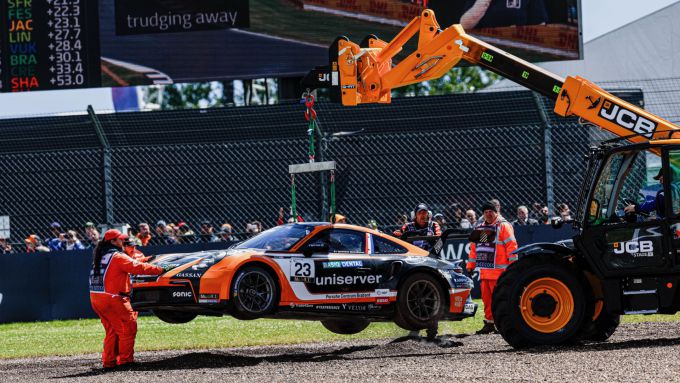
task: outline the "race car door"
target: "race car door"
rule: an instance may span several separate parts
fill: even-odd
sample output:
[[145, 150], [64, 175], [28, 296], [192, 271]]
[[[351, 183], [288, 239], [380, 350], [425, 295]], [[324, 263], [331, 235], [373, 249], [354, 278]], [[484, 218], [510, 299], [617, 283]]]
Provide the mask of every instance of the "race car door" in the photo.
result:
[[383, 276], [376, 273], [374, 261], [367, 254], [367, 236], [364, 232], [347, 229], [329, 229], [320, 233], [303, 246], [302, 252], [310, 253], [309, 249], [324, 249], [319, 252], [312, 252], [311, 257], [295, 258], [291, 260], [291, 285], [300, 284], [304, 285], [305, 294], [298, 294], [299, 289], [294, 287], [294, 291], [300, 300], [340, 300], [370, 297], [380, 283]]

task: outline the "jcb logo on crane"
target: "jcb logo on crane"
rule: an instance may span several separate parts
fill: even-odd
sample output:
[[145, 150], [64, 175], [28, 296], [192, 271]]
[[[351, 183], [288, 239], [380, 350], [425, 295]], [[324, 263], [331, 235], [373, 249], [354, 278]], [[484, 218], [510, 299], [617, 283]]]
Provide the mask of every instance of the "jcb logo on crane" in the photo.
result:
[[645, 240], [641, 241], [637, 241], [617, 242], [613, 243], [613, 252], [616, 254], [628, 254], [634, 257], [652, 257], [655, 255], [653, 253], [654, 249], [653, 242], [649, 240]]
[[650, 139], [657, 127], [656, 123], [608, 100], [605, 100], [599, 114], [601, 117], [635, 133], [640, 134]]

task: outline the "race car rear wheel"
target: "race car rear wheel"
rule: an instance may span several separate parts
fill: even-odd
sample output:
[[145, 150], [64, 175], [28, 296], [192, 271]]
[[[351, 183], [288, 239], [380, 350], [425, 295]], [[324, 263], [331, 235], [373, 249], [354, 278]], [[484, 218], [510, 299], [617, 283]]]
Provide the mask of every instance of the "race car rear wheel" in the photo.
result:
[[368, 320], [358, 319], [359, 318], [350, 320], [344, 319], [334, 319], [324, 320], [320, 323], [328, 330], [334, 333], [338, 334], [349, 335], [358, 333], [364, 330], [370, 323]]
[[164, 310], [160, 309], [152, 310], [153, 314], [161, 320], [167, 323], [178, 324], [188, 323], [197, 317], [196, 313], [176, 311]]
[[438, 322], [444, 314], [446, 309], [446, 295], [438, 280], [429, 274], [421, 273], [417, 273], [408, 277], [398, 291], [398, 296], [394, 320], [397, 325], [409, 331], [414, 331], [436, 327]]
[[276, 307], [279, 295], [277, 283], [267, 270], [258, 266], [248, 266], [239, 270], [234, 276], [231, 288], [231, 315], [238, 319], [245, 320], [250, 320], [260, 318], [272, 312]]

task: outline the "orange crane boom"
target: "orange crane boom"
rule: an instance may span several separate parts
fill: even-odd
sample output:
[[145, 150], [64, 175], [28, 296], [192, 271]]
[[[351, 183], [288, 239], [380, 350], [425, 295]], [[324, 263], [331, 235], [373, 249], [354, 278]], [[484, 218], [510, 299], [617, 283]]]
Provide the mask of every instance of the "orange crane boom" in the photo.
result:
[[[630, 142], [644, 142], [654, 139], [668, 139], [680, 128], [669, 122], [615, 96], [583, 78], [570, 76], [565, 79], [469, 35], [457, 24], [441, 29], [432, 10], [426, 9], [389, 42], [384, 41], [371, 34], [359, 45], [342, 36], [337, 38], [329, 49], [330, 65], [314, 68], [303, 80], [303, 87], [308, 89], [331, 88], [332, 99], [348, 106], [369, 103], [390, 103], [392, 89], [441, 77], [462, 60], [485, 68], [547, 97], [555, 101], [555, 113], [564, 117], [577, 116], [620, 137], [627, 137]], [[402, 51], [404, 45], [418, 34], [418, 49], [393, 66], [393, 58]]]

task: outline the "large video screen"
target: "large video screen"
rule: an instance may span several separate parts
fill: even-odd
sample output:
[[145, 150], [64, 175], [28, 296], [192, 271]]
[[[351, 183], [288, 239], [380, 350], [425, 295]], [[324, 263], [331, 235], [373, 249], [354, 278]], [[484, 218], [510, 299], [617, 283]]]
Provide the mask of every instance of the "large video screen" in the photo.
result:
[[0, 14], [7, 22], [0, 25], [0, 92], [12, 92], [57, 89], [124, 86], [272, 77], [302, 76], [314, 67], [328, 62], [327, 46], [339, 35], [345, 35], [358, 42], [371, 33], [387, 41], [426, 7], [432, 8], [443, 28], [454, 23], [462, 23], [468, 31], [501, 48], [533, 61], [575, 59], [580, 58], [579, 7], [577, 0], [251, 0], [4, 0], [0, 4]]

